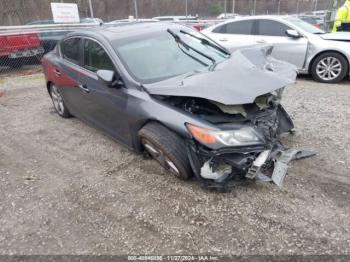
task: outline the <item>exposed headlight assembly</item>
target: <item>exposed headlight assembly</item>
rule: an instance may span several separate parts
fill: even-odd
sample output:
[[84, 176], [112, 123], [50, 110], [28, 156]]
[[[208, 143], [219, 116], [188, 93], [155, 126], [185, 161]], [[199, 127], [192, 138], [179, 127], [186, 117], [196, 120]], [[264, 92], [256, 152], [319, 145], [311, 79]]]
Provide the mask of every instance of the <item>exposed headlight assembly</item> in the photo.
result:
[[243, 126], [237, 129], [233, 130], [218, 131], [212, 130], [207, 129], [192, 125], [187, 123], [186, 126], [189, 131], [194, 138], [200, 143], [208, 146], [217, 148], [225, 146], [231, 146], [233, 147], [257, 145], [264, 143], [263, 137], [253, 128], [249, 126]]

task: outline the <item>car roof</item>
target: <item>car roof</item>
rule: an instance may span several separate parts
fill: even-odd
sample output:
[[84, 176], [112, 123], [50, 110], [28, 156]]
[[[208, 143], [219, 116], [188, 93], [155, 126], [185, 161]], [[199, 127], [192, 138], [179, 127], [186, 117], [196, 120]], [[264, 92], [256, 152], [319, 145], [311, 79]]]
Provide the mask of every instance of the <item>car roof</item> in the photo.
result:
[[285, 15], [259, 15], [255, 16], [249, 16], [239, 17], [232, 19], [230, 19], [226, 20], [231, 22], [235, 21], [249, 20], [262, 19], [267, 19], [278, 20], [282, 20], [286, 17], [288, 17]]
[[82, 30], [73, 32], [69, 34], [69, 36], [82, 35], [88, 36], [92, 36], [92, 37], [97, 35], [102, 36], [108, 40], [111, 41], [128, 38], [132, 38], [133, 37], [166, 30], [169, 28], [180, 28], [185, 26], [173, 23], [157, 22], [145, 22], [139, 23], [135, 23], [124, 23], [113, 25], [104, 25], [97, 27]]
[[284, 19], [291, 16], [289, 15], [257, 15], [255, 16], [250, 16], [238, 17], [231, 19], [227, 19], [224, 21], [220, 23], [214, 25], [207, 29], [203, 29], [206, 30], [213, 30], [213, 29], [226, 24], [234, 22], [247, 21], [251, 20], [266, 19], [271, 20], [278, 21], [289, 24], [289, 22]]

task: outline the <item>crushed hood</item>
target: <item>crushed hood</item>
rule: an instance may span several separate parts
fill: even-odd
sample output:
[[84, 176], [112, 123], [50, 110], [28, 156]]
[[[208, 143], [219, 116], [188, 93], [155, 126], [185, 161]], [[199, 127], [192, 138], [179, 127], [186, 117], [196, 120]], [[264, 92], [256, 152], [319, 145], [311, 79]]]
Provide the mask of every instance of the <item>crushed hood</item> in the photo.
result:
[[322, 38], [326, 40], [343, 41], [350, 42], [350, 32], [336, 32], [334, 33], [329, 33], [321, 35], [321, 39]]
[[233, 105], [253, 103], [257, 97], [281, 88], [286, 86], [295, 82], [297, 72], [295, 67], [288, 63], [273, 59], [270, 55], [272, 48], [271, 46], [258, 47], [242, 49], [235, 51], [230, 58], [217, 65], [214, 71], [195, 72], [191, 74], [183, 75], [155, 83], [143, 85], [150, 94], [159, 95], [202, 98], [218, 102], [227, 105]]

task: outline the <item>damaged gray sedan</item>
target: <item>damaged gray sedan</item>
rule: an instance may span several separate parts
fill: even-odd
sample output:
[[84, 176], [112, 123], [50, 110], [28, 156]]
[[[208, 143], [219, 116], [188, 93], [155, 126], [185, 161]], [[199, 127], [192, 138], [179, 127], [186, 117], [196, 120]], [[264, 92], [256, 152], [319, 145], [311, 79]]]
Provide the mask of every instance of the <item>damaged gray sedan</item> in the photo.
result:
[[[223, 188], [243, 179], [273, 181], [280, 186], [286, 173], [289, 161], [310, 155], [285, 148], [280, 141], [280, 135], [291, 131], [294, 127], [292, 121], [281, 104], [281, 97], [284, 87], [295, 82], [296, 70], [293, 65], [270, 58], [271, 47], [242, 49], [231, 54], [225, 49], [196, 31], [180, 25], [161, 23], [144, 23], [94, 29], [88, 31], [71, 33], [59, 43], [54, 51], [46, 55], [42, 61], [47, 81], [47, 88], [57, 113], [64, 118], [75, 116], [97, 127], [118, 141], [138, 152], [146, 151], [174, 176], [185, 180], [194, 175], [204, 186], [211, 188]], [[271, 169], [270, 176], [266, 175]]]

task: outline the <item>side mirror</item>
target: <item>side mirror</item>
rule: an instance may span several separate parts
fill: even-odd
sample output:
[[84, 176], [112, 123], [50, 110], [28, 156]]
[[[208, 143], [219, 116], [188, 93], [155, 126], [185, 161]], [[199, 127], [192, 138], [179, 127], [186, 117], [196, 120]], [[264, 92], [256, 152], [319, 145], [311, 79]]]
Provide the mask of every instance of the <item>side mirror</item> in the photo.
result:
[[115, 73], [113, 71], [109, 70], [98, 70], [96, 73], [99, 81], [108, 86], [111, 87], [113, 83], [115, 77]]
[[302, 37], [299, 33], [298, 31], [290, 29], [289, 29], [287, 30], [286, 31], [286, 35], [292, 38], [300, 38]]
[[120, 87], [124, 85], [122, 79], [121, 81], [120, 76], [113, 71], [111, 70], [98, 70], [96, 73], [99, 81], [104, 84], [108, 87]]

